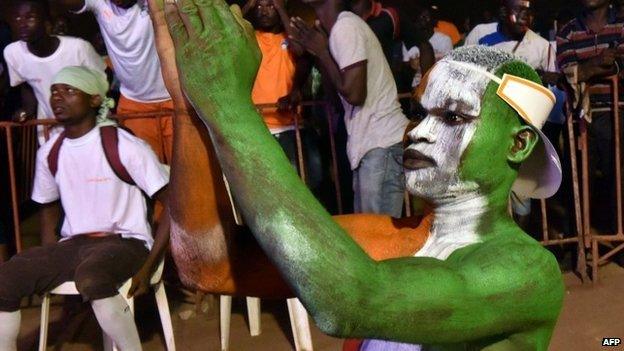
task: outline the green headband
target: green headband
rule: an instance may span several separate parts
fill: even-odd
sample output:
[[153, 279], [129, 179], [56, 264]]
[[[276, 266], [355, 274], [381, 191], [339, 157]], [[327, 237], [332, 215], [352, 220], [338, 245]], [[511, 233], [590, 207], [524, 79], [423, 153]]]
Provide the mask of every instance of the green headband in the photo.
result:
[[102, 103], [98, 112], [97, 121], [99, 123], [112, 123], [112, 121], [108, 119], [110, 109], [114, 107], [115, 103], [113, 99], [107, 97], [109, 85], [104, 73], [82, 66], [68, 66], [59, 71], [53, 79], [52, 84], [66, 84], [78, 89], [89, 95], [99, 95], [102, 99]]

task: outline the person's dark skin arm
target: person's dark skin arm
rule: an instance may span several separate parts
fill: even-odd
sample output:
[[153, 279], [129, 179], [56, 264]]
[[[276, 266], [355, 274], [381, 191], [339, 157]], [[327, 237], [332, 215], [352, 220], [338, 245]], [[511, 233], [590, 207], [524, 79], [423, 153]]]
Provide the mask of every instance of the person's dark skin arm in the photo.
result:
[[356, 106], [362, 106], [366, 100], [367, 94], [367, 62], [363, 61], [342, 70], [341, 71], [329, 52], [327, 37], [317, 24], [316, 28], [309, 27], [301, 18], [294, 18], [291, 22], [292, 31], [291, 38], [302, 45], [309, 52], [316, 57], [319, 66], [322, 72], [334, 85], [339, 94], [350, 104]]
[[408, 49], [417, 46], [420, 52], [420, 68], [424, 75], [435, 63], [435, 56], [433, 48], [429, 41], [418, 30], [411, 21], [409, 21], [405, 18], [400, 18], [400, 31], [402, 39]]
[[13, 118], [14, 121], [23, 122], [29, 119], [37, 118], [37, 111], [38, 103], [34, 93], [31, 87], [26, 83], [20, 84], [20, 88], [22, 107], [15, 112]]
[[605, 49], [600, 55], [580, 63], [578, 69], [578, 82], [585, 82], [595, 78], [603, 77], [616, 74], [617, 68], [615, 65], [616, 59], [621, 56], [616, 49]]
[[54, 0], [56, 1], [52, 1], [52, 3], [56, 3], [60, 5], [65, 9], [71, 11], [78, 11], [82, 9], [85, 5], [85, 0]]
[[169, 246], [170, 234], [170, 219], [168, 203], [168, 190], [166, 185], [153, 196], [154, 199], [163, 204], [164, 208], [156, 231], [154, 244], [145, 262], [141, 268], [132, 279], [132, 284], [128, 293], [128, 297], [137, 296], [144, 294], [148, 291], [151, 277], [153, 273], [163, 258], [165, 252]]
[[56, 229], [59, 223], [61, 210], [59, 201], [49, 203], [41, 205], [40, 214], [39, 213], [40, 218], [41, 232], [40, 231], [41, 239], [41, 244], [44, 245], [56, 243], [58, 239], [57, 238]]
[[278, 109], [281, 111], [290, 110], [294, 110], [301, 101], [302, 99], [302, 93], [301, 91], [308, 78], [312, 68], [311, 58], [306, 55], [296, 57], [295, 62], [295, 70], [292, 89], [288, 95], [281, 97], [278, 101]]

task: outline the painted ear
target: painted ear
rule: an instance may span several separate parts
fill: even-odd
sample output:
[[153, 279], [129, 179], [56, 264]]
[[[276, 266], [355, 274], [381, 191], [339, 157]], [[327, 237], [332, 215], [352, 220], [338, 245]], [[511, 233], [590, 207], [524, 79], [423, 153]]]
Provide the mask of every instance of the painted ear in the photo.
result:
[[517, 129], [514, 135], [514, 140], [513, 145], [510, 150], [507, 157], [510, 162], [514, 163], [519, 164], [526, 160], [529, 156], [533, 150], [538, 141], [538, 136], [535, 130], [530, 126], [524, 125]]
[[92, 108], [96, 108], [100, 106], [103, 102], [103, 100], [101, 96], [99, 95], [91, 95], [90, 104], [90, 105]]

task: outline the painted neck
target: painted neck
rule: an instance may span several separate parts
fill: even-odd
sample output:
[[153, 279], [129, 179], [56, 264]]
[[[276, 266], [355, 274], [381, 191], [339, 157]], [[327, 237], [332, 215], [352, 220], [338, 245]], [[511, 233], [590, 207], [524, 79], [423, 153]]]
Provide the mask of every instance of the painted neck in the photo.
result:
[[487, 198], [480, 193], [477, 189], [455, 194], [449, 193], [429, 200], [434, 210], [434, 217], [431, 229], [431, 235], [440, 238], [450, 236], [454, 241], [466, 239], [476, 236], [477, 231], [482, 218], [488, 209], [488, 203]]
[[455, 191], [451, 189], [441, 196], [435, 196], [428, 200], [434, 210], [434, 217], [431, 234], [440, 237], [451, 235], [457, 240], [473, 238], [477, 236], [482, 237], [491, 233], [500, 233], [514, 223], [508, 212], [508, 195], [514, 180], [509, 180], [497, 186], [495, 191], [488, 192], [475, 185], [461, 191]]

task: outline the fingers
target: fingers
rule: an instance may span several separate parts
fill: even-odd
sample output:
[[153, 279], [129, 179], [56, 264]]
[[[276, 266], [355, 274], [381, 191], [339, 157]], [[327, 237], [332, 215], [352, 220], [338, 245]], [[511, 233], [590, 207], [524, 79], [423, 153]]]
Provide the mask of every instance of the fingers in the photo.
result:
[[204, 25], [200, 17], [198, 9], [193, 0], [177, 0], [179, 12], [180, 17], [186, 28], [189, 37], [194, 37], [201, 33], [204, 29]]
[[204, 27], [216, 28], [220, 28], [223, 24], [221, 18], [219, 17], [215, 8], [215, 0], [196, 0], [194, 1], [202, 21], [204, 23]]
[[188, 32], [187, 32], [183, 21], [179, 14], [178, 8], [174, 0], [165, 0], [165, 16], [168, 27], [175, 46], [178, 47], [182, 46], [182, 44], [188, 41], [189, 37]]

